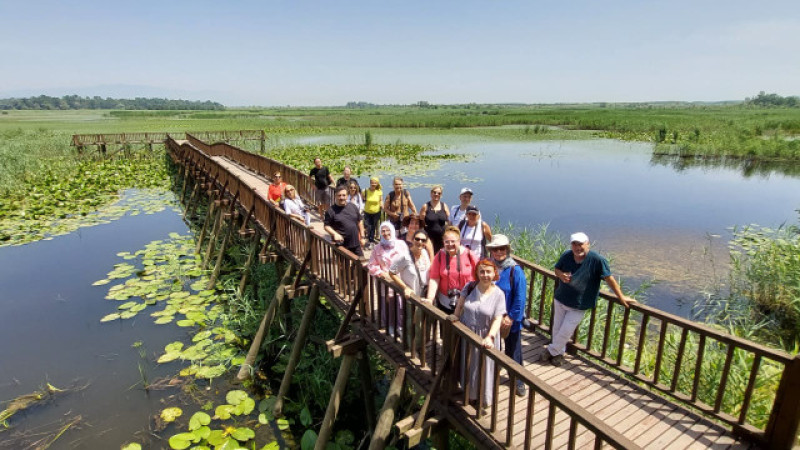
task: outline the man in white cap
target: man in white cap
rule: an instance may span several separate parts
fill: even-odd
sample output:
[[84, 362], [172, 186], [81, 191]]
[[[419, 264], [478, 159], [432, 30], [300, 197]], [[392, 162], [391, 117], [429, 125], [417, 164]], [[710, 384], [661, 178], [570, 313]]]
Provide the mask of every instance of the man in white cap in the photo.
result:
[[554, 365], [559, 366], [565, 363], [564, 355], [567, 343], [580, 323], [586, 311], [595, 307], [599, 291], [600, 281], [604, 280], [627, 309], [635, 300], [624, 295], [617, 282], [612, 275], [606, 259], [590, 249], [589, 237], [584, 233], [579, 231], [570, 236], [570, 249], [563, 253], [555, 266], [555, 273], [560, 282], [554, 294], [553, 317], [551, 332], [552, 342], [545, 348], [544, 357]]
[[469, 187], [465, 187], [461, 189], [459, 197], [460, 205], [456, 207], [451, 209], [451, 211], [449, 219], [451, 224], [457, 226], [464, 218], [466, 213], [467, 205], [468, 207], [471, 203], [473, 192]]

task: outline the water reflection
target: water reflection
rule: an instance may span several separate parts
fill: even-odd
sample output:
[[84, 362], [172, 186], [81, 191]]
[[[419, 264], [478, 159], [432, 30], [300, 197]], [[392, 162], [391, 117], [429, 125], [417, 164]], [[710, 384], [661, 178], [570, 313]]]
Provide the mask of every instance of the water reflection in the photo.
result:
[[654, 154], [651, 159], [651, 165], [670, 167], [678, 172], [696, 168], [711, 170], [718, 170], [722, 169], [736, 171], [746, 178], [755, 176], [767, 178], [775, 174], [796, 177], [800, 176], [800, 163], [790, 161], [774, 160], [757, 160], [737, 158], [723, 158], [683, 157], [675, 155], [658, 155]]

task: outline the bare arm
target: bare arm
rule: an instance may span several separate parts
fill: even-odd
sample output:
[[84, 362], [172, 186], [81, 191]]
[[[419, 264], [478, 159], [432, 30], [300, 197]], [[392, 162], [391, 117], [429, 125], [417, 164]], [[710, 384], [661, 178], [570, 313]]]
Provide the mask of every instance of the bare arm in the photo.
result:
[[612, 275], [610, 275], [604, 279], [607, 284], [625, 307], [629, 308], [631, 304], [636, 303], [636, 300], [628, 297], [623, 294], [619, 285]]
[[495, 346], [495, 336], [497, 336], [500, 329], [501, 323], [504, 316], [499, 316], [494, 318], [491, 324], [489, 331], [487, 335], [483, 340], [483, 344], [485, 348], [491, 348]]
[[458, 300], [453, 314], [460, 319], [461, 315], [462, 315], [465, 302], [465, 297], [464, 297], [460, 295]]
[[487, 222], [482, 221], [483, 229], [483, 233], [488, 243], [492, 240], [492, 234], [490, 226], [486, 223]]
[[411, 210], [412, 214], [416, 214], [417, 213], [417, 209], [413, 201], [413, 200], [408, 192], [409, 191], [405, 191], [407, 194], [408, 206]]
[[392, 208], [390, 200], [391, 196], [387, 195], [385, 200], [383, 209], [388, 217], [396, 220], [399, 216], [398, 213], [392, 211]]
[[433, 303], [433, 300], [437, 292], [438, 288], [438, 280], [436, 279], [431, 278], [428, 284], [428, 288], [426, 300], [429, 302]]

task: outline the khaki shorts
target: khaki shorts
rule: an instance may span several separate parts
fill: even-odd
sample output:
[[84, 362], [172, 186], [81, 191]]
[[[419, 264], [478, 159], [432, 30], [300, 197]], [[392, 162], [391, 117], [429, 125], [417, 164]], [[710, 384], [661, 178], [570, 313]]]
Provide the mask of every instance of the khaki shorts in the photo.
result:
[[331, 205], [329, 190], [327, 187], [323, 189], [316, 189], [316, 197], [318, 201], [319, 204]]

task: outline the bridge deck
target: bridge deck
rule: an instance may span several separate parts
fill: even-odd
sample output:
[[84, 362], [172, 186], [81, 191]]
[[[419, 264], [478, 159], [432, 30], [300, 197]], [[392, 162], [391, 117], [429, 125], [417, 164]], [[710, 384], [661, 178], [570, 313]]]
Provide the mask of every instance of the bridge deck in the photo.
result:
[[[548, 340], [546, 336], [526, 330], [523, 333], [524, 367], [529, 371], [625, 436], [640, 446], [653, 449], [670, 448], [749, 448], [753, 445], [734, 437], [728, 429], [699, 414], [695, 413], [579, 356], [567, 356], [567, 363], [559, 368], [539, 360]], [[509, 395], [515, 395], [509, 387], [506, 375], [501, 373], [497, 419], [497, 428], [492, 434], [498, 442], [504, 442], [507, 431], [509, 404]], [[530, 448], [544, 448], [546, 432], [545, 428], [549, 405], [546, 400], [537, 398], [533, 418]], [[229, 170], [250, 186], [261, 192], [266, 192], [270, 181], [223, 157], [215, 156], [214, 160]], [[518, 448], [524, 448], [526, 421], [526, 409], [518, 406], [527, 404], [530, 391], [525, 396], [516, 398], [513, 444]], [[565, 447], [569, 437], [569, 422], [565, 413], [557, 412], [553, 448]], [[476, 411], [471, 405], [462, 406], [462, 395], [452, 400], [451, 404], [487, 431], [490, 427], [490, 414], [486, 414], [480, 419], [476, 419]], [[593, 437], [579, 426], [577, 430], [576, 448], [593, 447]], [[324, 235], [320, 218], [313, 212], [311, 228]], [[365, 256], [369, 259], [369, 252], [365, 250]]]

